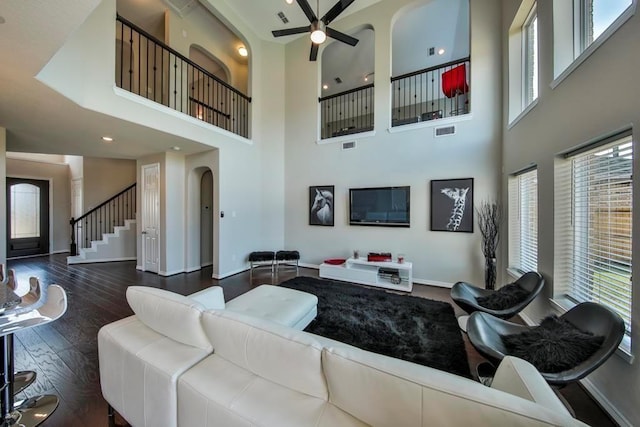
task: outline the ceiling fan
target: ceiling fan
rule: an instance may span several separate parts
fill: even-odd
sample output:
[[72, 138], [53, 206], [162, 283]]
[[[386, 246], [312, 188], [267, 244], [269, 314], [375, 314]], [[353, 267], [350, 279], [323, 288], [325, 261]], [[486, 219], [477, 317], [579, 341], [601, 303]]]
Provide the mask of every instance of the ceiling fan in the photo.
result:
[[[320, 20], [316, 15], [310, 6], [307, 0], [297, 0], [297, 2], [310, 22], [310, 26], [299, 27], [272, 31], [273, 37], [278, 37], [304, 33], [309, 31], [312, 42], [309, 60], [316, 61], [318, 52], [319, 45], [325, 41], [327, 36], [347, 44], [354, 46], [358, 43], [358, 39], [336, 30], [329, 28], [328, 25], [350, 5], [355, 0], [339, 0]], [[318, 13], [319, 11], [319, 0], [318, 1]]]

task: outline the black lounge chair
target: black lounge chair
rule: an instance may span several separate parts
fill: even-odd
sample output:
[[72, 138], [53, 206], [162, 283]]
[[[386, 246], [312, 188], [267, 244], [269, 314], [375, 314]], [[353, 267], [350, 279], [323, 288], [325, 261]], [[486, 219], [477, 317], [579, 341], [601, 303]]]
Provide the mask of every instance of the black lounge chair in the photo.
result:
[[528, 292], [525, 299], [511, 306], [499, 309], [492, 309], [479, 304], [478, 299], [482, 297], [486, 297], [501, 291], [488, 290], [476, 287], [466, 282], [458, 282], [451, 288], [451, 297], [455, 303], [468, 313], [472, 313], [476, 311], [481, 311], [503, 319], [508, 319], [516, 315], [535, 299], [542, 290], [545, 282], [543, 277], [538, 272], [526, 272], [515, 283]]
[[[625, 327], [623, 319], [615, 312], [602, 305], [590, 302], [586, 302], [577, 305], [558, 318], [567, 321], [581, 331], [605, 338], [594, 353], [578, 364], [558, 372], [545, 372], [538, 369], [549, 384], [557, 386], [561, 386], [582, 379], [601, 365], [616, 351], [625, 334]], [[514, 356], [513, 351], [509, 350], [505, 342], [506, 337], [532, 330], [534, 327], [512, 323], [482, 312], [473, 312], [469, 318], [467, 324], [467, 331], [468, 337], [473, 346], [490, 361], [496, 365], [507, 355]], [[557, 347], [554, 352], [557, 358]]]

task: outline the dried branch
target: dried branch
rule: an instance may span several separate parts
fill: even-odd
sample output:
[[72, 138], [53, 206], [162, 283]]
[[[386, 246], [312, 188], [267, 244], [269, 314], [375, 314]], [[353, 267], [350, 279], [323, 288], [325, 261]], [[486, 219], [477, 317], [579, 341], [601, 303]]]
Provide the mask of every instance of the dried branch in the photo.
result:
[[500, 227], [504, 218], [501, 205], [496, 202], [483, 201], [476, 210], [478, 218], [478, 224], [482, 237], [482, 251], [485, 258], [495, 258], [498, 245], [500, 238]]

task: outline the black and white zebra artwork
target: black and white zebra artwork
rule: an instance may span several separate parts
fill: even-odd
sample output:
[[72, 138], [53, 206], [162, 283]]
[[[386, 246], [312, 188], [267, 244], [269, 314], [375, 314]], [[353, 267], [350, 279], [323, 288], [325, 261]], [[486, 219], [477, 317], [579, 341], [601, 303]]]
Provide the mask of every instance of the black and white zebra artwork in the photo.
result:
[[313, 225], [334, 226], [334, 186], [311, 186], [309, 189], [309, 224]]
[[431, 180], [431, 231], [437, 231], [466, 232], [473, 232], [473, 178], [466, 178], [462, 179]]

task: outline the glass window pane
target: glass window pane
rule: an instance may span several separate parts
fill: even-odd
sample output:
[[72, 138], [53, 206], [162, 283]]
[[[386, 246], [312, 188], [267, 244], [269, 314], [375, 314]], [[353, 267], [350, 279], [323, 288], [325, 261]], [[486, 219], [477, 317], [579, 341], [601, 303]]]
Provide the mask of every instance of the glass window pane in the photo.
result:
[[584, 0], [583, 12], [584, 32], [583, 37], [584, 49], [590, 45], [595, 40], [631, 5], [633, 0]]
[[37, 186], [30, 184], [23, 183], [10, 186], [11, 208], [10, 218], [11, 224], [11, 239], [40, 237], [40, 190]]

